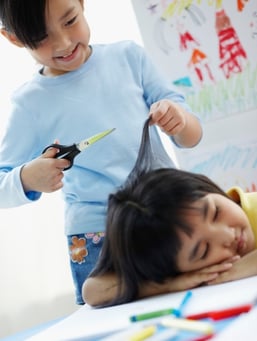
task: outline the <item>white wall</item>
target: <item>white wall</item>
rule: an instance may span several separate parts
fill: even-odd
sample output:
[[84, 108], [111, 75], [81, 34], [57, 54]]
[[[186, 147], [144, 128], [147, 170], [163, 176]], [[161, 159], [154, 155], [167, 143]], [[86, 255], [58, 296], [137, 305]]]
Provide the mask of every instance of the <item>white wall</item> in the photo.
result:
[[[0, 278], [0, 337], [6, 336], [51, 319], [68, 314], [77, 309], [74, 300], [73, 286], [69, 268], [68, 257], [66, 246], [66, 239], [63, 232], [63, 205], [59, 191], [58, 193], [44, 195], [42, 199], [37, 203], [13, 209], [0, 209], [0, 231], [1, 235], [0, 262], [1, 273]], [[126, 39], [131, 39], [142, 45], [140, 35], [130, 0], [87, 0], [85, 4], [85, 11], [92, 32], [91, 37], [91, 43], [110, 42]], [[13, 47], [0, 36], [0, 134], [4, 131], [9, 105], [9, 97], [14, 88], [26, 80], [35, 69], [35, 63], [24, 49]], [[29, 132], [24, 132], [25, 139]]]

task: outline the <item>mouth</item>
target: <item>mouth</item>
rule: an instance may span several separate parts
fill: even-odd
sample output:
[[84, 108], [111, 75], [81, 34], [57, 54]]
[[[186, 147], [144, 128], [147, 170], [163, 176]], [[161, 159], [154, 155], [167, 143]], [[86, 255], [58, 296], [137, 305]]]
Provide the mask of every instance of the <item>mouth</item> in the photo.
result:
[[61, 61], [67, 62], [73, 59], [78, 49], [78, 44], [71, 52], [67, 52], [66, 54], [61, 56], [58, 56], [55, 58]]
[[238, 255], [242, 254], [243, 251], [245, 247], [245, 241], [243, 233], [243, 232], [242, 230], [237, 240], [237, 245], [236, 250], [237, 254], [240, 254]]

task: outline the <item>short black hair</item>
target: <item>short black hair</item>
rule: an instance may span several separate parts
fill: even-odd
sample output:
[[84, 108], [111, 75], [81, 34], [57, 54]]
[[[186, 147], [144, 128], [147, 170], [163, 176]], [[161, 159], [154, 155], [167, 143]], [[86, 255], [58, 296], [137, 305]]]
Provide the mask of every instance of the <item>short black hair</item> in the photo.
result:
[[47, 0], [0, 0], [0, 20], [2, 25], [4, 29], [14, 34], [20, 42], [29, 47], [33, 49], [37, 48], [39, 42], [43, 40], [47, 35], [46, 31], [45, 16], [45, 12]]

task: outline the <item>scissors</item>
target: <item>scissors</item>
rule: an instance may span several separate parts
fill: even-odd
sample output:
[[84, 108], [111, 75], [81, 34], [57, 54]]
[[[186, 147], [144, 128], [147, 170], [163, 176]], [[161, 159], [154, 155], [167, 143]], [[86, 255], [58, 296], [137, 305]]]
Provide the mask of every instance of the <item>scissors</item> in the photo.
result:
[[111, 128], [113, 129], [109, 129], [85, 139], [80, 142], [76, 144], [76, 143], [69, 145], [52, 144], [48, 146], [44, 149], [42, 153], [44, 153], [47, 149], [52, 148], [57, 148], [60, 152], [56, 153], [55, 158], [66, 159], [70, 161], [70, 165], [67, 167], [63, 169], [66, 170], [70, 169], [73, 165], [74, 158], [81, 152], [93, 144], [109, 134], [115, 130], [115, 128]]

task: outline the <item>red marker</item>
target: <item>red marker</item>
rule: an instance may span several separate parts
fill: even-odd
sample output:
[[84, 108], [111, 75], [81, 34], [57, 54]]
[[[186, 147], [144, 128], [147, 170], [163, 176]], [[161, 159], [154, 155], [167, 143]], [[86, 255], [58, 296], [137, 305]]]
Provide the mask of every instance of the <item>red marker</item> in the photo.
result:
[[209, 340], [214, 337], [214, 334], [210, 334], [210, 335], [199, 337], [195, 339], [191, 340], [192, 341], [205, 341]]
[[246, 304], [240, 306], [226, 309], [222, 310], [211, 311], [197, 314], [194, 314], [186, 316], [187, 319], [193, 319], [197, 320], [206, 318], [210, 318], [213, 320], [220, 320], [225, 319], [231, 317], [240, 315], [241, 313], [245, 313], [250, 311], [251, 310], [253, 306], [250, 304]]

